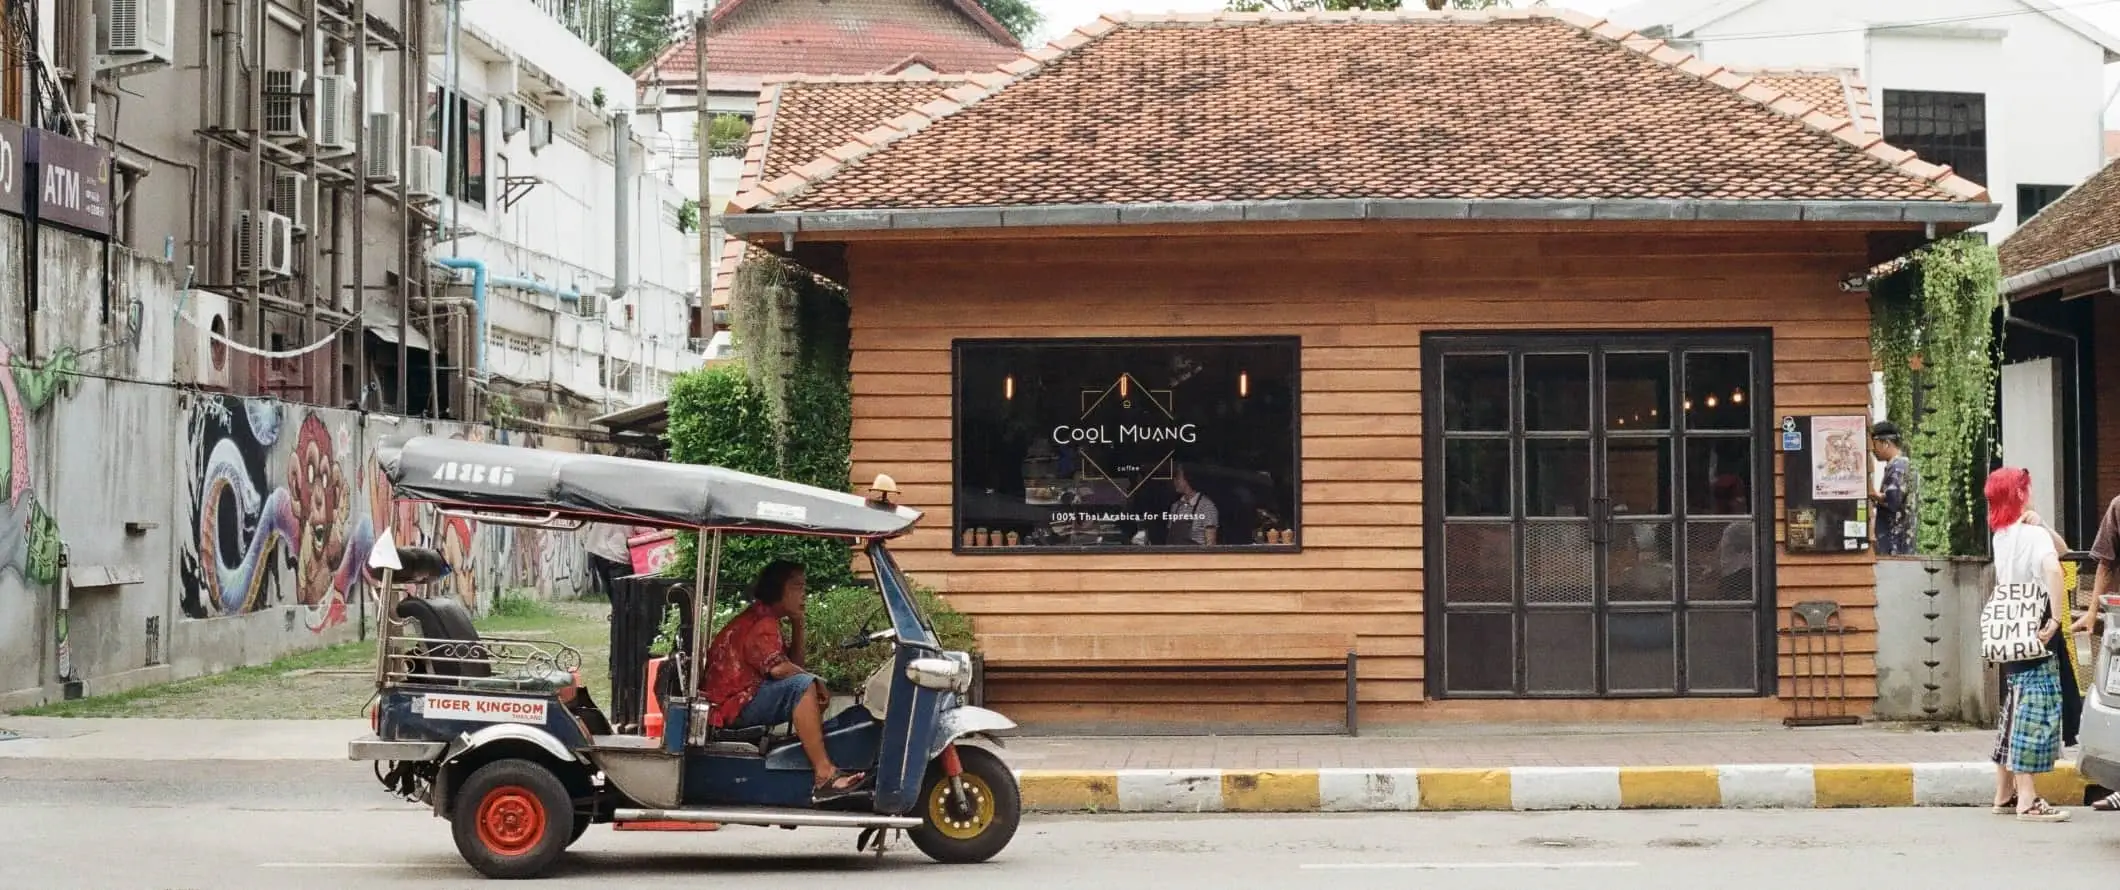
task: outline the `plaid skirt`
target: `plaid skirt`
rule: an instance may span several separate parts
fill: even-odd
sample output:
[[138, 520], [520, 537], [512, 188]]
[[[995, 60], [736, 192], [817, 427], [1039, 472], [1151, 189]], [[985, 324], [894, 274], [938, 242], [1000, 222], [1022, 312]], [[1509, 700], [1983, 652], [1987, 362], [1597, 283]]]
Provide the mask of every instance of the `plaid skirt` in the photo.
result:
[[2048, 658], [2035, 667], [2018, 671], [2008, 678], [2006, 699], [2002, 705], [1998, 740], [1990, 759], [2012, 772], [2034, 774], [2053, 772], [2062, 748], [2062, 716], [2063, 700], [2058, 670], [2053, 660]]

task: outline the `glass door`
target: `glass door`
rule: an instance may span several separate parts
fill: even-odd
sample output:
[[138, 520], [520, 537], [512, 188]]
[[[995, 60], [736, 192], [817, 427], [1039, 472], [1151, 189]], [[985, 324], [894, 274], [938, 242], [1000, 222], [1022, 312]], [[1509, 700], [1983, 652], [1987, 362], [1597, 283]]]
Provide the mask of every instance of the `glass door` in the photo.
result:
[[1474, 337], [1434, 334], [1424, 345], [1428, 451], [1426, 521], [1431, 692], [1443, 697], [1756, 695], [1765, 687], [1762, 652], [1767, 643], [1758, 540], [1765, 523], [1752, 492], [1753, 479], [1769, 479], [1761, 447], [1767, 411], [1753, 395], [1765, 377], [1765, 337], [1711, 334], [1683, 337], [1635, 335]]

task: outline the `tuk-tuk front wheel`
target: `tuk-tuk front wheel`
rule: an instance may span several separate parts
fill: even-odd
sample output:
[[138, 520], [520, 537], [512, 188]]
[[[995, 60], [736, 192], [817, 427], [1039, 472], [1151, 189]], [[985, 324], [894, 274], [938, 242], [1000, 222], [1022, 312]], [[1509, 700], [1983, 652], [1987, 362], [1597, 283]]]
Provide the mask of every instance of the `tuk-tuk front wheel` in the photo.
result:
[[931, 858], [943, 863], [979, 863], [995, 857], [1011, 840], [1020, 823], [1021, 809], [1019, 788], [1013, 774], [997, 756], [982, 748], [956, 745], [955, 750], [961, 765], [962, 802], [939, 759], [930, 765], [921, 792], [918, 814], [924, 819], [922, 825], [907, 832], [914, 845]]
[[458, 852], [475, 869], [488, 878], [526, 878], [538, 876], [561, 855], [574, 838], [572, 798], [561, 780], [548, 768], [526, 759], [503, 759], [479, 768], [466, 779], [455, 795], [452, 829]]

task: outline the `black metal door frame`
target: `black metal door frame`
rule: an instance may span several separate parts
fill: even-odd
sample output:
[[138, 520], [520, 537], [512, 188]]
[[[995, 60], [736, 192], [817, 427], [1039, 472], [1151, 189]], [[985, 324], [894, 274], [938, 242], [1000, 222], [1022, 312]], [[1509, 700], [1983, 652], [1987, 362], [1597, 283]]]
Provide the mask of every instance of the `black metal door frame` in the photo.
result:
[[[1774, 469], [1773, 339], [1770, 328], [1734, 328], [1661, 331], [1430, 332], [1422, 337], [1424, 609], [1427, 696], [1432, 699], [1561, 699], [1770, 697], [1778, 694], [1777, 593], [1774, 510], [1780, 484]], [[1611, 539], [1606, 443], [1612, 440], [1604, 421], [1607, 354], [1665, 352], [1672, 358], [1667, 404], [1676, 412], [1684, 397], [1686, 356], [1689, 351], [1744, 352], [1749, 355], [1750, 374], [1753, 554], [1756, 689], [1746, 691], [1689, 691], [1687, 620], [1690, 551], [1683, 539], [1690, 527], [1682, 473], [1687, 461], [1687, 428], [1675, 420], [1667, 437], [1674, 450], [1670, 470], [1674, 568], [1672, 613], [1676, 693], [1610, 692], [1606, 620], [1611, 613], [1606, 565]], [[1523, 356], [1555, 353], [1586, 354], [1589, 358], [1591, 478], [1593, 567], [1596, 693], [1534, 693], [1527, 690], [1526, 652], [1524, 443], [1540, 437], [1526, 435]], [[1448, 581], [1444, 551], [1446, 451], [1443, 356], [1464, 353], [1508, 356], [1511, 382], [1509, 413], [1511, 572], [1509, 601], [1514, 651], [1511, 692], [1451, 692], [1448, 681]], [[1468, 611], [1499, 612], [1495, 604], [1488, 604]]]

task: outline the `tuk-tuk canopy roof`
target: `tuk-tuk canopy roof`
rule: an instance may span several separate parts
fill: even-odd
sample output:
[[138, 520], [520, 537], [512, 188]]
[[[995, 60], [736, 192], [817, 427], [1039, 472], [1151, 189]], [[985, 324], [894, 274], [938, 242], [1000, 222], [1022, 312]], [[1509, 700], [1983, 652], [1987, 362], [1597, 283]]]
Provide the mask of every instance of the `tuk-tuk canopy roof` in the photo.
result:
[[872, 503], [856, 495], [710, 466], [665, 463], [618, 457], [542, 450], [429, 436], [420, 436], [384, 444], [379, 451], [380, 464], [397, 497], [455, 507], [559, 516], [590, 521], [735, 531], [800, 533], [860, 538], [891, 537], [908, 531], [923, 514], [910, 508]]

